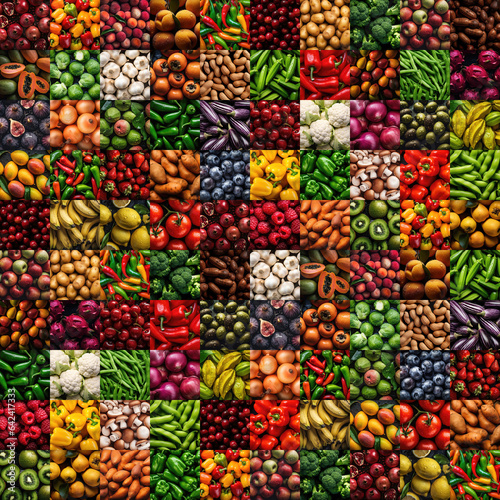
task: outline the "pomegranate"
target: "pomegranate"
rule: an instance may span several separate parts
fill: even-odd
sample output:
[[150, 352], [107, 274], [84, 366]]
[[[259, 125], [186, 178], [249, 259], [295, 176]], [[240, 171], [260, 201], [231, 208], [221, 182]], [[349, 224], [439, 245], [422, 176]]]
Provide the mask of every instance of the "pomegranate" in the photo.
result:
[[385, 476], [381, 476], [377, 478], [375, 482], [375, 487], [376, 485], [377, 489], [383, 492], [387, 491], [390, 487], [390, 483], [389, 479]]
[[10, 16], [14, 15], [14, 10], [15, 12], [14, 5], [14, 4], [10, 2], [8, 2], [3, 4], [3, 11], [5, 15], [10, 17]]
[[18, 0], [14, 8], [16, 13], [21, 14], [27, 13], [29, 9], [29, 5], [27, 1], [28, 0]]
[[364, 464], [365, 460], [365, 455], [361, 452], [357, 452], [353, 453], [353, 458], [354, 464], [358, 466], [362, 466]]
[[399, 464], [399, 457], [397, 454], [393, 453], [391, 453], [391, 454], [387, 456], [385, 462], [386, 466], [391, 468], [393, 467], [397, 467]]
[[356, 478], [359, 474], [359, 470], [355, 465], [351, 465], [350, 468], [350, 474], [351, 478]]
[[365, 459], [367, 463], [372, 464], [378, 462], [379, 458], [379, 453], [377, 450], [371, 449], [366, 452]]
[[363, 473], [361, 474], [360, 474], [357, 480], [358, 485], [361, 489], [365, 489], [365, 490], [371, 487], [373, 483], [373, 478], [367, 473]]
[[207, 233], [209, 237], [213, 239], [217, 239], [223, 234], [223, 230], [219, 223], [213, 223], [208, 226]]
[[380, 491], [374, 488], [371, 488], [366, 491], [365, 499], [375, 500], [379, 500], [381, 499], [381, 495]]
[[376, 478], [381, 477], [384, 472], [384, 467], [383, 465], [379, 463], [374, 463], [376, 464], [371, 465], [370, 469], [370, 473], [372, 477]]
[[[40, 18], [48, 17], [50, 13], [50, 10], [48, 5], [44, 3], [40, 5], [35, 9], [35, 15]], [[26, 1], [24, 0], [20, 0], [24, 2]]]
[[387, 500], [396, 500], [397, 496], [397, 492], [393, 487], [385, 492], [384, 499]]
[[19, 21], [21, 25], [22, 26], [26, 28], [31, 26], [33, 25], [35, 21], [34, 16], [30, 13], [23, 13], [21, 16]]
[[[228, 213], [224, 213], [220, 218], [220, 223], [223, 227], [227, 228], [234, 224], [234, 217], [232, 214]], [[216, 209], [217, 211], [217, 207], [216, 205]]]
[[18, 23], [13, 23], [8, 26], [7, 31], [9, 38], [16, 40], [20, 38], [21, 38], [22, 34], [23, 34], [23, 30], [22, 26]]
[[227, 201], [223, 200], [217, 200], [215, 203], [215, 211], [220, 214], [226, 213], [228, 211], [229, 207], [229, 205]]

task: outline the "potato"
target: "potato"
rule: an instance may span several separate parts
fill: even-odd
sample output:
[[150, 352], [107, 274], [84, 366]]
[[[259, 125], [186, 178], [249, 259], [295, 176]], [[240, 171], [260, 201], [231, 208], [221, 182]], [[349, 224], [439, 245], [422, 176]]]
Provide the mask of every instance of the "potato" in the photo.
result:
[[71, 262], [71, 252], [68, 250], [61, 250], [60, 253], [60, 261], [63, 263], [67, 263]]
[[71, 252], [71, 256], [73, 260], [80, 261], [82, 259], [82, 255], [80, 251], [76, 250], [72, 250]]
[[75, 262], [74, 264], [75, 270], [78, 274], [82, 275], [85, 274], [86, 271], [88, 267], [81, 262]]
[[51, 265], [51, 271], [53, 274], [57, 274], [61, 269], [61, 265], [59, 264], [53, 264], [55, 265]]
[[310, 22], [306, 25], [307, 31], [308, 33], [313, 36], [316, 37], [319, 35], [319, 28], [315, 23], [311, 22]]
[[59, 285], [57, 281], [57, 279], [55, 275], [53, 275], [50, 280], [50, 289], [55, 290]]
[[86, 255], [82, 257], [81, 262], [81, 263], [85, 265], [85, 267], [89, 267], [90, 265], [90, 257]]
[[164, 168], [158, 163], [154, 161], [150, 161], [150, 176], [153, 181], [158, 184], [165, 184], [167, 180], [166, 176], [167, 174]]
[[100, 263], [100, 259], [98, 255], [93, 255], [90, 260], [90, 266], [93, 267], [99, 267]]
[[319, 25], [321, 25], [325, 20], [324, 14], [322, 13], [316, 13], [311, 16], [311, 21], [316, 24]]
[[96, 252], [93, 250], [86, 250], [82, 253], [90, 259], [92, 256], [96, 255]]
[[90, 291], [88, 287], [87, 286], [83, 286], [79, 291], [79, 294], [85, 299], [89, 299], [90, 297]]
[[74, 265], [71, 263], [66, 263], [61, 266], [61, 271], [67, 274], [68, 275], [72, 274], [74, 271]]
[[91, 270], [90, 271], [87, 278], [88, 278], [89, 281], [94, 282], [98, 280], [99, 280], [100, 276], [99, 267], [93, 267], [89, 269]]
[[310, 0], [310, 6], [312, 14], [321, 12], [321, 5], [320, 0]]
[[58, 298], [61, 298], [66, 296], [66, 288], [63, 286], [59, 286], [56, 291], [56, 294]]
[[77, 291], [81, 289], [85, 284], [85, 278], [81, 275], [79, 275], [73, 282], [72, 284], [73, 286]]
[[101, 288], [99, 279], [92, 284], [92, 285], [90, 289], [90, 296], [94, 299], [99, 299], [101, 292]]
[[311, 8], [308, 0], [304, 0], [306, 1], [302, 1], [300, 5], [300, 13], [303, 14], [307, 14], [309, 13]]
[[493, 423], [488, 420], [483, 414], [482, 411], [478, 411], [478, 416], [479, 426], [483, 429], [485, 429], [489, 433], [493, 433], [495, 430], [497, 426]]
[[478, 422], [478, 417], [474, 414], [470, 412], [467, 408], [463, 407], [461, 411], [461, 414], [468, 424], [473, 426], [477, 426]]
[[341, 17], [340, 20], [339, 24], [337, 25], [337, 29], [338, 29], [342, 32], [346, 31], [349, 27], [349, 18], [347, 17]]
[[466, 432], [466, 423], [464, 419], [461, 415], [457, 413], [452, 410], [450, 413], [450, 428], [455, 432], [459, 434], [465, 434]]
[[61, 271], [62, 272], [57, 273], [56, 278], [58, 283], [63, 286], [65, 287], [70, 283], [68, 275]]
[[500, 424], [500, 417], [496, 409], [489, 405], [485, 404], [481, 406], [481, 411], [484, 416], [491, 422], [495, 424]]
[[60, 257], [60, 252], [57, 250], [56, 250], [52, 252], [50, 256], [50, 260], [51, 264], [58, 264], [60, 261], [61, 255]]
[[75, 300], [76, 296], [77, 296], [77, 292], [72, 284], [69, 284], [67, 288], [66, 289], [66, 295], [69, 300]]

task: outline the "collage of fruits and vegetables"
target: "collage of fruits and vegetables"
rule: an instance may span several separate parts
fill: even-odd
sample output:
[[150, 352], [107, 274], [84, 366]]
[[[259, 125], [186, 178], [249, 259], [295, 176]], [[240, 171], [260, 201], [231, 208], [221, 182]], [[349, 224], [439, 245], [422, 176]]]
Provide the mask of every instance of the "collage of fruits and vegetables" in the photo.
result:
[[483, 500], [500, 498], [500, 2], [491, 0], [0, 0], [0, 500]]

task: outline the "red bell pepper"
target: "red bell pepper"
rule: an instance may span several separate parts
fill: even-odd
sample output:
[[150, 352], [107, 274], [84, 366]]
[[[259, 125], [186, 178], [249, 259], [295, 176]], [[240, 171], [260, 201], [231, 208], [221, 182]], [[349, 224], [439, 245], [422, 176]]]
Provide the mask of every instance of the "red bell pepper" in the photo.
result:
[[428, 156], [433, 159], [437, 162], [439, 166], [442, 166], [449, 162], [449, 155], [450, 155], [449, 151], [441, 150], [433, 150]]
[[431, 241], [435, 246], [439, 247], [443, 244], [444, 240], [444, 238], [441, 232], [442, 231], [437, 231], [430, 236]]
[[59, 37], [59, 44], [63, 49], [67, 49], [70, 47], [71, 43], [71, 38], [72, 38], [71, 34], [67, 33], [63, 34], [62, 33]]
[[94, 40], [94, 38], [91, 32], [89, 31], [87, 31], [81, 35], [80, 39], [84, 47], [89, 47], [93, 44]]
[[330, 97], [331, 100], [346, 100], [350, 99], [350, 88], [348, 85], [331, 96]]
[[320, 71], [322, 67], [322, 63], [319, 51], [307, 50], [304, 57], [304, 65], [306, 73], [308, 73], [311, 81], [315, 81], [314, 74]]
[[259, 414], [255, 415], [250, 415], [250, 423], [248, 427], [250, 432], [254, 433], [258, 435], [265, 433], [269, 426], [269, 424], [265, 416], [266, 415]]
[[288, 428], [280, 437], [281, 445], [281, 449], [286, 450], [297, 450], [300, 446], [300, 433]]
[[231, 485], [230, 486], [231, 491], [234, 496], [238, 497], [242, 495], [243, 491], [243, 486], [241, 482], [242, 481], [237, 481]]
[[100, 50], [100, 43], [99, 39], [94, 39], [94, 41], [91, 46], [90, 49], [91, 50]]
[[234, 450], [228, 449], [225, 453], [226, 458], [229, 462], [232, 461], [237, 461], [239, 458], [239, 450]]
[[255, 401], [253, 407], [256, 412], [260, 414], [267, 415], [271, 408], [275, 407], [275, 403], [274, 401], [266, 400], [258, 400], [260, 401]]
[[417, 166], [421, 158], [422, 158], [426, 156], [425, 152], [416, 150], [406, 150], [404, 154], [404, 160], [409, 163], [415, 166]]
[[426, 223], [426, 218], [420, 215], [418, 215], [412, 222], [412, 228], [416, 230], [417, 231], [423, 227]]
[[196, 337], [179, 347], [180, 350], [200, 350], [200, 337]]
[[300, 413], [296, 413], [298, 414], [293, 415], [290, 419], [289, 425], [291, 429], [297, 432], [300, 432]]
[[428, 212], [433, 211], [437, 211], [439, 208], [439, 201], [438, 199], [434, 199], [430, 196], [428, 196], [425, 200], [425, 205], [428, 211]]
[[250, 448], [251, 450], [255, 450], [260, 449], [261, 442], [261, 438], [252, 433], [250, 435]]
[[430, 197], [435, 200], [439, 200], [448, 199], [450, 195], [450, 189], [449, 184], [442, 179], [438, 178], [431, 184], [430, 189]]
[[344, 67], [340, 75], [340, 82], [347, 86], [350, 86], [350, 68], [351, 67], [348, 66]]
[[171, 303], [171, 307], [175, 307], [174, 309], [171, 309], [171, 316], [169, 322], [169, 326], [185, 326], [189, 325], [192, 320], [190, 317], [193, 311], [191, 308], [191, 310], [185, 305], [181, 305], [177, 307], [173, 306]]
[[420, 160], [417, 166], [420, 175], [424, 177], [433, 177], [439, 175], [439, 165], [437, 159], [430, 157], [424, 157], [420, 159]]
[[214, 484], [210, 484], [209, 487], [209, 495], [213, 498], [219, 498], [221, 494], [222, 490], [222, 486], [221, 483], [218, 483]]
[[287, 410], [290, 417], [295, 414], [299, 413], [299, 401], [297, 400], [285, 400], [281, 402], [280, 407]]
[[273, 436], [268, 435], [264, 435], [261, 439], [261, 441], [259, 449], [266, 450], [272, 450], [276, 448], [279, 442], [277, 438]]
[[427, 195], [428, 194], [428, 190], [423, 186], [416, 184], [412, 186], [411, 191], [410, 198], [414, 200], [415, 201], [423, 201]]
[[267, 415], [268, 421], [275, 424], [279, 426], [285, 426], [289, 423], [290, 417], [288, 412], [286, 409], [279, 406], [272, 407]]
[[74, 16], [68, 15], [63, 19], [63, 20], [61, 24], [63, 30], [68, 31], [74, 26], [76, 25], [76, 19]]
[[419, 176], [417, 168], [411, 164], [407, 164], [405, 165], [401, 165], [400, 172], [400, 178], [401, 182], [406, 183], [404, 184], [410, 185], [417, 181]]
[[269, 435], [279, 438], [283, 432], [284, 432], [286, 428], [285, 426], [281, 426], [271, 423], [270, 423], [267, 430], [268, 435]]
[[171, 317], [171, 314], [169, 302], [165, 300], [159, 300], [154, 302], [155, 310], [155, 318], [160, 321], [160, 330], [164, 329], [163, 323], [168, 323]]
[[77, 9], [79, 12], [87, 10], [90, 8], [90, 0], [76, 0], [75, 5]]
[[407, 185], [403, 183], [404, 184], [400, 184], [400, 197], [402, 201], [403, 201], [409, 198], [410, 194], [410, 189]]
[[213, 471], [212, 472], [212, 479], [216, 480], [216, 481], [223, 477], [226, 473], [226, 469], [221, 465], [217, 465]]
[[448, 163], [442, 166], [441, 166], [440, 170], [439, 177], [445, 181], [448, 182], [450, 181], [450, 164]]
[[415, 234], [411, 234], [409, 237], [409, 243], [411, 247], [411, 248], [416, 249], [420, 248], [421, 242], [422, 242], [422, 238], [421, 233], [417, 233]]

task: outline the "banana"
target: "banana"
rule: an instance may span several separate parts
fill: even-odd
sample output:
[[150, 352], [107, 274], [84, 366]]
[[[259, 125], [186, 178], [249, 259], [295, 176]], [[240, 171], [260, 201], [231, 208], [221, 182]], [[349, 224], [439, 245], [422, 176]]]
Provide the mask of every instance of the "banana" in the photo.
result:
[[307, 445], [308, 442], [306, 433], [304, 432], [302, 428], [300, 430], [300, 448], [302, 449], [304, 449], [308, 446]]
[[344, 441], [346, 434], [349, 429], [349, 425], [345, 425], [338, 433], [336, 437], [336, 439], [340, 442]]
[[341, 401], [338, 401], [340, 407], [348, 413], [350, 412], [350, 401], [343, 400], [339, 400]]
[[67, 206], [67, 211], [69, 215], [77, 226], [78, 226], [84, 223], [83, 222], [79, 214], [75, 209], [73, 203], [69, 203], [68, 208]]
[[90, 206], [90, 208], [97, 212], [99, 215], [100, 213], [100, 204], [98, 201], [94, 200], [89, 200], [88, 202]]
[[324, 445], [330, 444], [334, 441], [334, 437], [326, 427], [325, 428], [319, 429], [317, 431], [318, 436]]
[[83, 200], [73, 200], [75, 210], [81, 215], [85, 217], [86, 218], [93, 218], [100, 217], [100, 213], [95, 211], [91, 208], [87, 206]]
[[308, 439], [311, 443], [313, 447], [313, 449], [322, 449], [322, 445], [321, 441], [318, 436], [315, 429], [309, 429], [306, 434]]
[[51, 229], [55, 230], [59, 230], [61, 226], [60, 222], [58, 218], [58, 214], [59, 204], [57, 203], [52, 203], [50, 207], [50, 225]]
[[64, 228], [60, 228], [57, 233], [58, 242], [62, 245], [60, 249], [68, 249], [68, 250], [73, 248], [72, 243], [65, 229]]
[[97, 233], [99, 229], [98, 225], [95, 225], [90, 231], [87, 236], [87, 241], [89, 248], [95, 247], [95, 245], [93, 245], [93, 240], [94, 242]]
[[336, 437], [343, 426], [349, 424], [349, 420], [347, 419], [340, 419], [342, 420], [337, 420], [335, 421], [330, 429], [330, 431], [334, 437]]
[[325, 424], [319, 415], [316, 408], [311, 405], [308, 409], [308, 414], [309, 420], [313, 428], [319, 429], [325, 427]]
[[300, 425], [301, 429], [309, 430], [310, 428], [310, 423], [308, 417], [308, 404], [304, 405], [305, 404], [301, 404], [300, 407]]
[[74, 242], [75, 246], [80, 244], [83, 243], [84, 239], [80, 231], [76, 228], [72, 228], [68, 230], [68, 234], [71, 240]]
[[90, 219], [86, 219], [83, 223], [80, 229], [82, 235], [86, 238], [93, 226], [99, 223], [99, 219], [97, 218], [94, 218]]
[[349, 414], [342, 409], [337, 406], [336, 405], [334, 401], [330, 400], [324, 400], [324, 407], [326, 411], [336, 418], [343, 418], [349, 415]]
[[318, 414], [325, 424], [326, 426], [330, 426], [333, 422], [331, 418], [329, 413], [324, 409], [323, 405], [323, 401], [322, 401], [317, 405], [317, 410]]
[[67, 230], [75, 227], [75, 224], [73, 220], [70, 216], [67, 211], [67, 207], [65, 207], [61, 204], [60, 206], [59, 204], [58, 216], [60, 223], [61, 221], [61, 226]]

